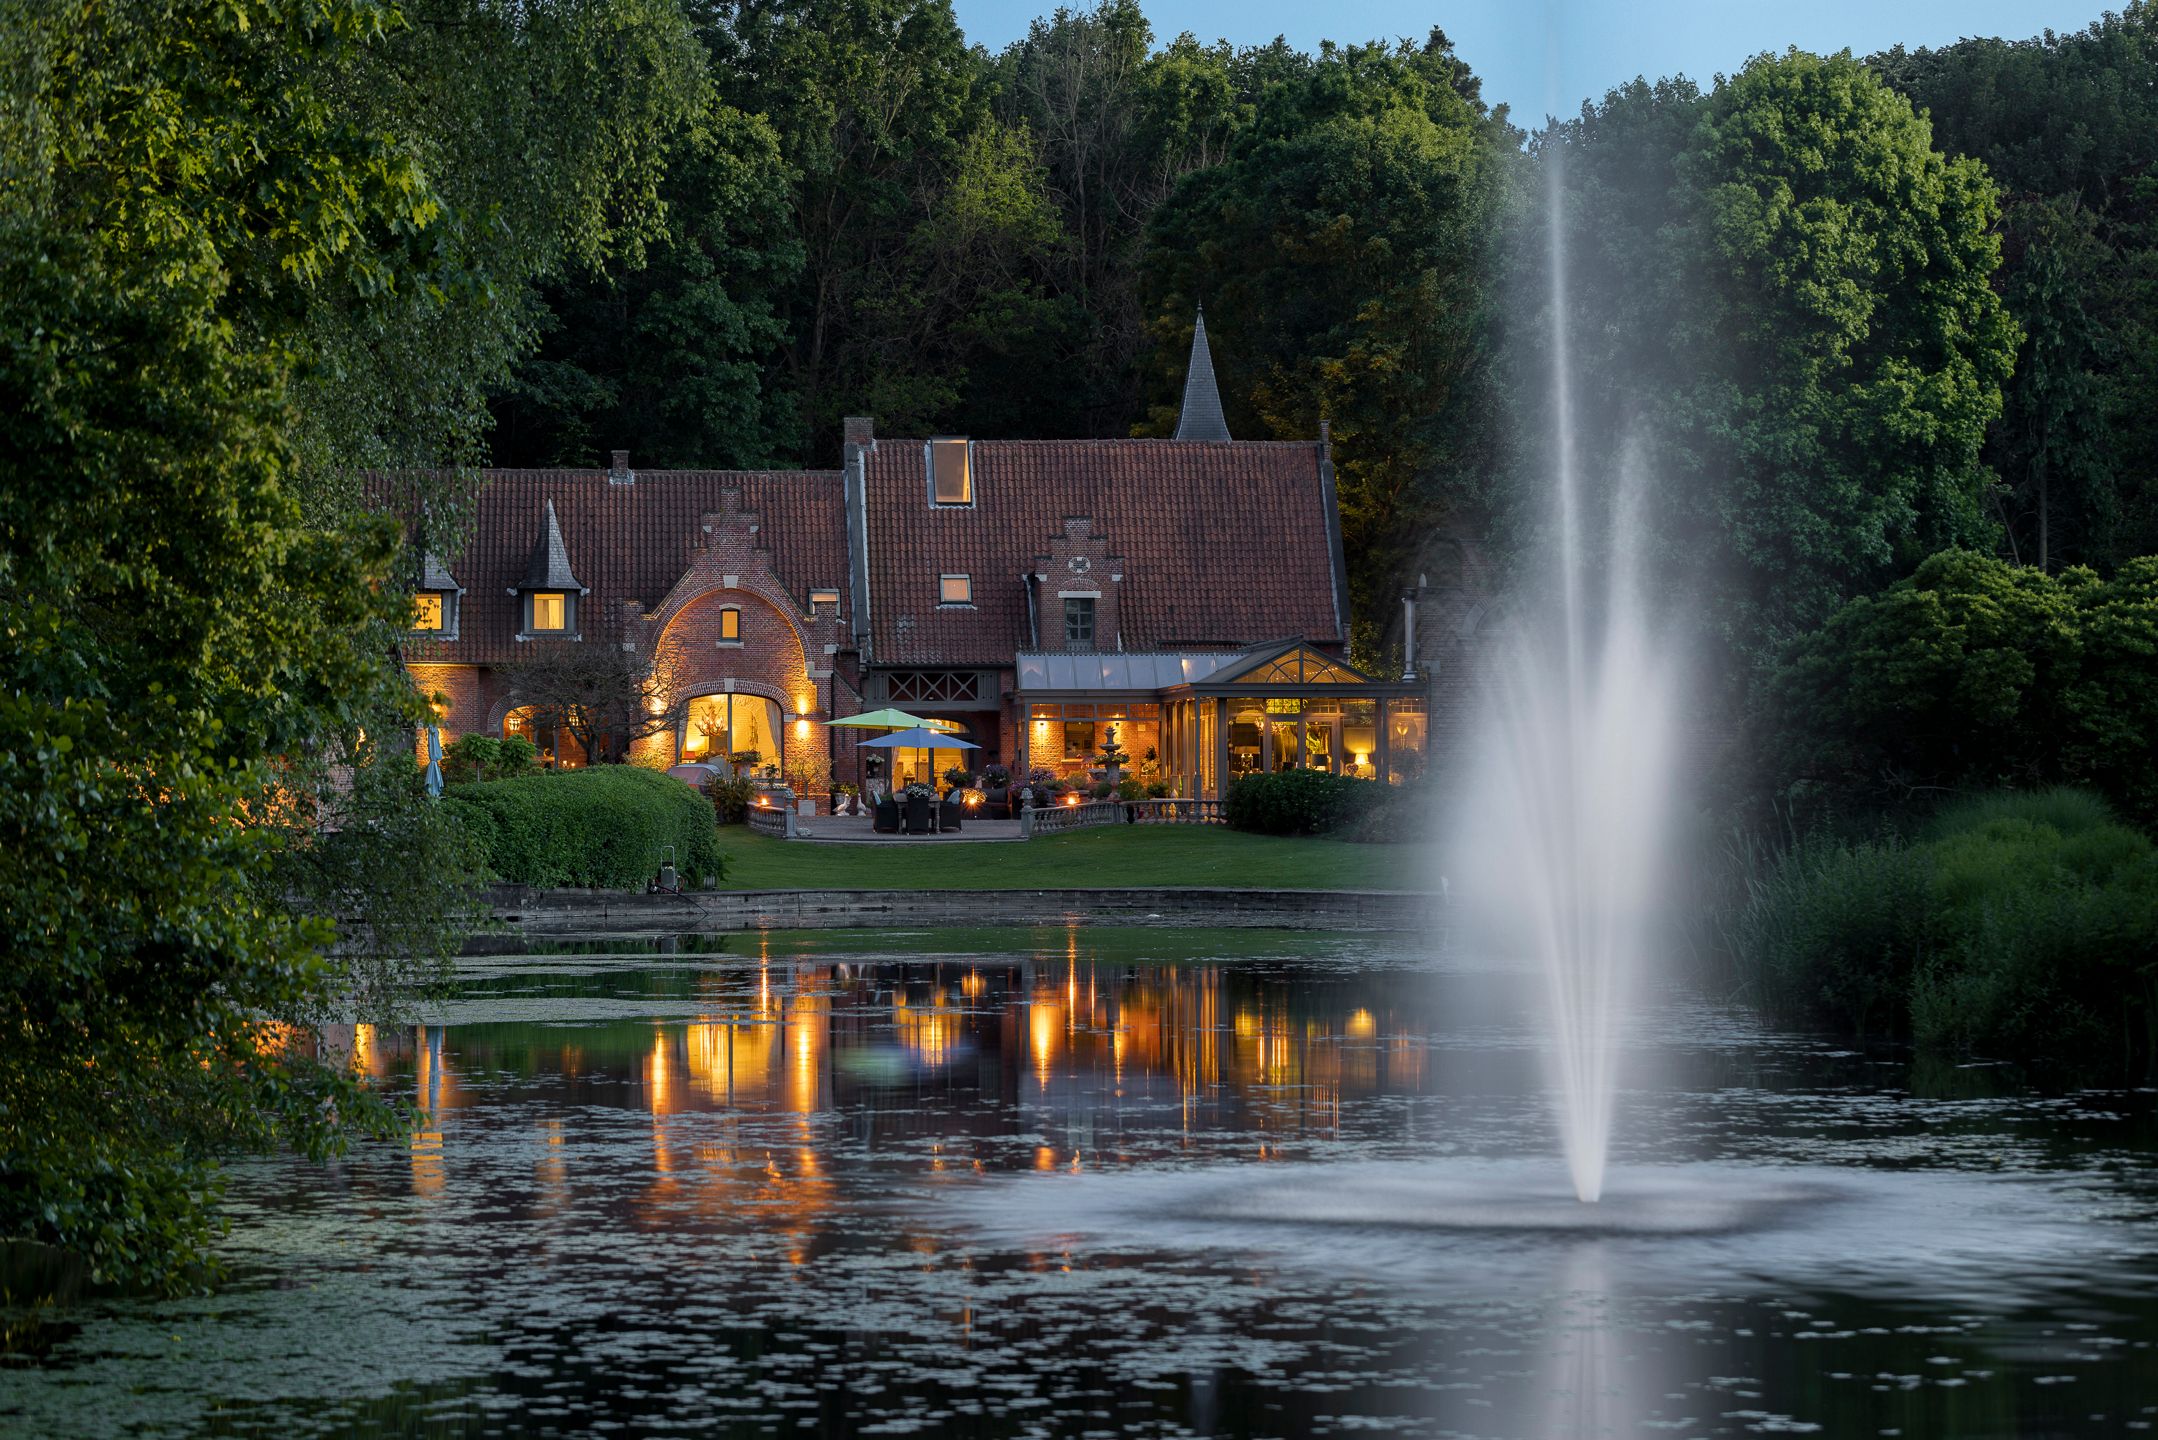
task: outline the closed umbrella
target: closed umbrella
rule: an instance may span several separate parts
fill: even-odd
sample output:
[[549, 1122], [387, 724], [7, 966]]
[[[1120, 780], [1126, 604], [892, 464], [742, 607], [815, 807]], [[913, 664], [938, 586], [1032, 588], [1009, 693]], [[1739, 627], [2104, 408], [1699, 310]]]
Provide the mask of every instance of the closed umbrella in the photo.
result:
[[428, 760], [424, 778], [427, 791], [432, 798], [440, 798], [444, 785], [441, 764], [443, 756], [439, 727], [431, 725], [427, 727]]

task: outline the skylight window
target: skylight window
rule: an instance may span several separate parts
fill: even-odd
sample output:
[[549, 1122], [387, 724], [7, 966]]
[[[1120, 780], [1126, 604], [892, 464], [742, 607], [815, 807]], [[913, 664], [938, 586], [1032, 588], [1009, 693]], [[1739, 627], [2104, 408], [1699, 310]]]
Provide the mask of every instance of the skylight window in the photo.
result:
[[973, 502], [969, 442], [963, 438], [946, 438], [929, 441], [929, 457], [933, 503], [940, 506], [970, 506]]
[[946, 605], [971, 605], [971, 576], [966, 574], [945, 574], [940, 576], [940, 588], [939, 603]]

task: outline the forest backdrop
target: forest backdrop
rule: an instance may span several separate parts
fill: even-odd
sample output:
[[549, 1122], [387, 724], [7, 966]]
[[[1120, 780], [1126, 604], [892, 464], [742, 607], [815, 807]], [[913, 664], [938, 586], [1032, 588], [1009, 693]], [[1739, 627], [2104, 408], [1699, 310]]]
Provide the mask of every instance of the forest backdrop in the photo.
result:
[[[420, 546], [452, 550], [460, 483], [423, 492], [420, 532], [404, 537], [360, 502], [363, 473], [594, 462], [623, 445], [651, 466], [828, 464], [844, 413], [874, 414], [883, 432], [1027, 437], [1166, 433], [1196, 307], [1204, 301], [1230, 427], [1242, 438], [1334, 438], [1361, 660], [1387, 662], [1396, 598], [1439, 535], [1519, 554], [1541, 521], [1550, 219], [1577, 272], [1566, 297], [1585, 385], [1581, 445], [1603, 498], [1630, 465], [1653, 473], [1658, 576], [1698, 620], [1723, 716], [1763, 762], [1732, 778], [1727, 817], [1852, 814], [1947, 789], [2076, 782], [2143, 824], [2158, 815], [2149, 739], [2158, 723], [2158, 10], [2143, 0], [2077, 34], [1872, 57], [1762, 56], [1728, 79], [1639, 82], [1548, 126], [1495, 111], [1443, 35], [1298, 50], [1155, 36], [1135, 0], [1049, 15], [1001, 53], [970, 47], [943, 0], [23, 0], [0, 19], [0, 632], [0, 1015], [0, 1235], [67, 1246], [100, 1278], [190, 1284], [212, 1255], [214, 1158], [236, 1147], [287, 1145], [318, 1155], [399, 1118], [300, 1042], [324, 1015], [382, 1012], [439, 976], [477, 860], [423, 796], [406, 741], [423, 714], [396, 661]], [[2124, 976], [2158, 996], [2145, 891], [2103, 912], [2105, 971], [2078, 1004], [2098, 1015]], [[2063, 886], [2091, 886], [2081, 850], [2059, 862]], [[2150, 882], [2148, 841], [2111, 859]]]

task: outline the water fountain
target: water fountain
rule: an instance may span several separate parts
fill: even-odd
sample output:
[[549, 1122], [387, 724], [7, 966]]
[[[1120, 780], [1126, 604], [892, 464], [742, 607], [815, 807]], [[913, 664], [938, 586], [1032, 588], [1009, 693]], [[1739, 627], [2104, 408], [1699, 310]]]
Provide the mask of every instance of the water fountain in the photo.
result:
[[1575, 427], [1562, 178], [1554, 157], [1548, 194], [1551, 428], [1549, 540], [1522, 593], [1546, 599], [1518, 607], [1488, 694], [1480, 742], [1480, 792], [1466, 809], [1476, 820], [1483, 863], [1469, 901], [1538, 958], [1547, 978], [1553, 1085], [1568, 1168], [1577, 1198], [1593, 1204], [1603, 1193], [1617, 1076], [1616, 1025], [1651, 944], [1658, 872], [1668, 843], [1678, 645], [1653, 620], [1643, 589], [1642, 483], [1646, 466], [1624, 462], [1607, 510], [1585, 495]]

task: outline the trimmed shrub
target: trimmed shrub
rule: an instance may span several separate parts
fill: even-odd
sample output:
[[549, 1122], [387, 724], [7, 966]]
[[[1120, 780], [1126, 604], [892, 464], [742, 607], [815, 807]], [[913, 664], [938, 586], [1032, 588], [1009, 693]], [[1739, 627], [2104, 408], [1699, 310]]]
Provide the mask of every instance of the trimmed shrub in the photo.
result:
[[503, 879], [536, 886], [585, 886], [614, 889], [640, 889], [656, 875], [670, 845], [684, 886], [704, 886], [721, 878], [722, 865], [712, 804], [695, 789], [669, 776], [622, 764], [458, 786], [444, 799], [485, 844], [491, 868]]
[[1378, 799], [1380, 786], [1375, 782], [1310, 770], [1291, 770], [1267, 774], [1248, 775], [1232, 783], [1225, 798], [1224, 817], [1231, 828], [1262, 834], [1303, 835], [1330, 833], [1363, 817]]

